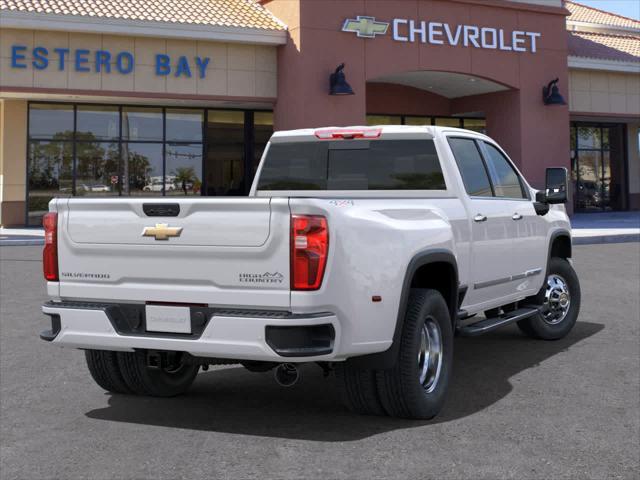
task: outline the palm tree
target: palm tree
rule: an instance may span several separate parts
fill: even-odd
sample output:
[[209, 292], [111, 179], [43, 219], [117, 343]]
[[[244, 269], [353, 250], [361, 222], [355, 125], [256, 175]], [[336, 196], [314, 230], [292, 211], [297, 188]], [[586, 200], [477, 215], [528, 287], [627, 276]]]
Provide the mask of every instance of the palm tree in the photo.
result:
[[187, 196], [190, 184], [192, 189], [194, 185], [198, 180], [197, 176], [193, 167], [179, 167], [174, 170], [173, 175], [175, 175], [175, 184], [180, 187], [183, 191]]

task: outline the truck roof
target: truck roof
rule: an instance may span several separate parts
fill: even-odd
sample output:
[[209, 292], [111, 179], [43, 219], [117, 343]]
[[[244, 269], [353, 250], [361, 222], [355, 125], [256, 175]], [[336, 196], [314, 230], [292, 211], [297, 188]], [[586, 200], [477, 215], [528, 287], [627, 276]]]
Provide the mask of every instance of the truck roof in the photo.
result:
[[434, 138], [439, 131], [455, 132], [467, 134], [471, 133], [478, 136], [488, 138], [486, 135], [474, 131], [458, 128], [443, 126], [421, 126], [399, 125], [379, 125], [357, 126], [346, 126], [342, 127], [334, 126], [280, 131], [275, 131], [270, 141], [301, 140], [319, 140], [318, 134], [335, 131], [336, 132], [370, 132], [377, 131], [377, 134], [372, 138], [385, 137], [389, 138], [389, 136], [396, 137], [397, 135], [406, 136], [416, 135], [421, 137], [426, 134], [429, 138]]

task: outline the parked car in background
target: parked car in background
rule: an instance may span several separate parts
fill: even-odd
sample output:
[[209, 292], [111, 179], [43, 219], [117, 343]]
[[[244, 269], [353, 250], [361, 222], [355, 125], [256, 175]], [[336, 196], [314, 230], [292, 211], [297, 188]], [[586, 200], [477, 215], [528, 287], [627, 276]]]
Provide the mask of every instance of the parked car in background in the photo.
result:
[[164, 184], [164, 191], [172, 191], [176, 189], [174, 182], [164, 182], [161, 180], [153, 180], [148, 183], [143, 187], [143, 191], [148, 192], [162, 192]]
[[78, 191], [83, 192], [111, 192], [111, 187], [107, 185], [101, 184], [88, 184], [82, 183], [76, 186]]

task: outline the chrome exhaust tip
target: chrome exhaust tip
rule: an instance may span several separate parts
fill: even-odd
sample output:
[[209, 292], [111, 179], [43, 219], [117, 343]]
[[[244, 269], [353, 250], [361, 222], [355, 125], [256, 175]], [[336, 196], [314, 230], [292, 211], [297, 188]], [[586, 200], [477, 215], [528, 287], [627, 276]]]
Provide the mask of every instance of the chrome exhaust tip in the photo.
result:
[[298, 382], [300, 378], [300, 374], [298, 369], [296, 365], [291, 363], [282, 363], [277, 366], [274, 371], [274, 376], [276, 383], [283, 387], [290, 387], [294, 385]]

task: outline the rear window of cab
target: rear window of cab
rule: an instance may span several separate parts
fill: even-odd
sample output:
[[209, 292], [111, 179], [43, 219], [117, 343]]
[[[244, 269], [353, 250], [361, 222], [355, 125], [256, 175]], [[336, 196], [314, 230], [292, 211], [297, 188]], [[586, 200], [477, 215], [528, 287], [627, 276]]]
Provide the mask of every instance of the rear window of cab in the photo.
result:
[[259, 177], [258, 190], [442, 190], [446, 189], [444, 178], [433, 140], [341, 140], [339, 141], [272, 143], [269, 148]]

